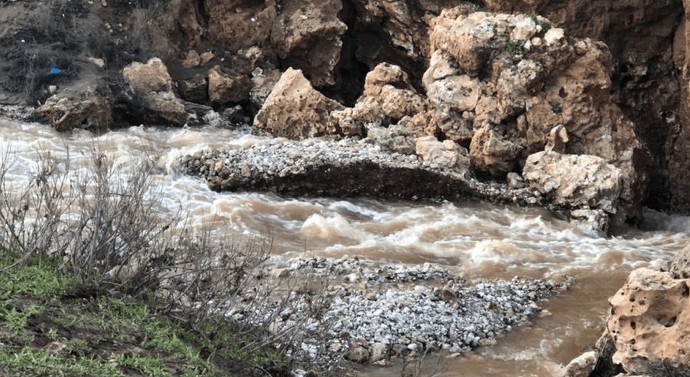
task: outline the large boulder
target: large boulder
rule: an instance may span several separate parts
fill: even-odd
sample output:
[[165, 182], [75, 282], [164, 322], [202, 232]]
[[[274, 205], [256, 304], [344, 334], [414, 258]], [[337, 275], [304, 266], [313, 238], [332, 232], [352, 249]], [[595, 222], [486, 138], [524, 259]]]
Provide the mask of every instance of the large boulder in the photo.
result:
[[588, 155], [567, 155], [558, 153], [554, 151], [544, 151], [530, 155], [527, 159], [523, 172], [523, 177], [526, 184], [551, 198], [552, 203], [567, 207], [584, 207], [604, 210], [610, 213], [616, 213], [619, 204], [623, 174], [621, 170], [600, 157]]
[[172, 90], [172, 78], [168, 72], [167, 67], [160, 58], [151, 58], [146, 63], [134, 62], [123, 68], [122, 75], [124, 79], [133, 89], [142, 93], [157, 92], [168, 92]]
[[335, 101], [328, 98], [313, 88], [310, 82], [304, 76], [302, 71], [289, 68], [275, 85], [254, 120], [254, 128], [265, 131], [273, 135], [296, 139], [339, 134], [339, 128], [336, 120], [331, 116], [331, 112], [344, 109], [342, 105]]
[[188, 119], [185, 103], [174, 94], [172, 80], [164, 63], [158, 58], [152, 58], [146, 63], [135, 62], [123, 68], [122, 75], [125, 81], [135, 94], [131, 96], [121, 96], [129, 107], [139, 112], [144, 120], [151, 123], [166, 124], [181, 126], [187, 123]]
[[76, 128], [81, 129], [106, 129], [111, 123], [111, 107], [110, 98], [112, 97], [108, 89], [100, 86], [84, 84], [85, 85], [76, 85], [65, 89], [48, 98], [43, 104], [36, 109], [36, 114], [58, 131], [68, 131]]
[[629, 375], [640, 374], [675, 376], [687, 375], [690, 364], [690, 352], [687, 352], [688, 339], [690, 339], [690, 280], [682, 278], [674, 278], [670, 273], [641, 268], [631, 273], [626, 283], [609, 301], [611, 307], [606, 330], [614, 338], [616, 350], [612, 358], [613, 362], [621, 365]]

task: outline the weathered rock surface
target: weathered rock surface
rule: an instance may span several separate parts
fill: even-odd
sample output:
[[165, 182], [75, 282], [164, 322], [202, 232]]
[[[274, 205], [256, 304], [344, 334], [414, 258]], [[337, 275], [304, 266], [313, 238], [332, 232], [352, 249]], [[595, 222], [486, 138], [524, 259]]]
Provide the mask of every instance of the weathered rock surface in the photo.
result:
[[562, 29], [552, 28], [546, 30], [547, 20], [537, 17], [479, 12], [469, 13], [461, 7], [444, 11], [433, 22], [430, 37], [433, 54], [429, 68], [424, 76], [423, 82], [430, 100], [435, 106], [436, 123], [451, 139], [469, 143], [470, 156], [475, 169], [500, 177], [512, 171], [518, 171], [527, 155], [543, 149], [553, 128], [560, 125], [566, 129], [570, 139], [561, 149], [566, 153], [598, 156], [622, 170], [621, 203], [621, 219], [637, 217], [648, 178], [643, 158], [646, 154], [645, 146], [636, 138], [633, 123], [625, 117], [610, 94], [611, 57], [605, 45], [587, 39], [573, 40], [566, 37]]
[[248, 77], [240, 75], [228, 75], [222, 72], [221, 67], [214, 67], [208, 71], [208, 96], [212, 103], [218, 105], [227, 105], [231, 103], [236, 103], [249, 98], [249, 92], [253, 85]]
[[641, 267], [631, 273], [625, 285], [609, 300], [611, 311], [607, 323], [607, 331], [614, 338], [616, 351], [613, 355], [612, 361], [622, 366], [628, 374], [670, 375], [684, 375], [689, 371], [690, 357], [687, 351], [687, 340], [690, 336], [688, 332], [690, 317], [689, 303], [690, 291], [688, 279], [676, 279], [670, 273], [657, 271]]
[[172, 91], [172, 79], [164, 63], [158, 58], [152, 58], [146, 64], [135, 62], [124, 68], [122, 72], [123, 77], [126, 82], [132, 89], [136, 96], [130, 102], [141, 102], [142, 110], [147, 114], [143, 117], [150, 122], [155, 123], [165, 123], [177, 126], [181, 126], [187, 123], [188, 115], [184, 103]]
[[304, 76], [300, 70], [290, 69], [284, 72], [280, 79], [273, 88], [254, 120], [254, 128], [266, 131], [274, 135], [295, 139], [301, 139], [329, 135], [335, 135], [339, 133], [339, 128], [335, 119], [331, 116], [331, 112], [344, 108], [340, 104], [326, 97], [314, 89], [311, 84]]
[[399, 123], [403, 118], [408, 117], [409, 124], [413, 129], [417, 129], [421, 135], [424, 131], [425, 125], [415, 123], [411, 118], [425, 111], [427, 104], [425, 99], [422, 95], [418, 94], [410, 82], [407, 74], [400, 67], [386, 63], [378, 64], [366, 77], [363, 93], [353, 108], [347, 108], [332, 114], [338, 121], [339, 126], [345, 135], [357, 135], [362, 134], [363, 127], [386, 127], [390, 125]]
[[146, 63], [135, 62], [122, 69], [122, 75], [124, 79], [133, 89], [142, 93], [159, 92], [168, 92], [172, 91], [172, 79], [168, 72], [166, 65], [158, 58], [152, 58]]
[[[482, 2], [482, 7], [458, 0], [408, 2], [396, 0], [382, 2], [369, 0], [308, 2], [302, 1], [177, 0], [151, 6], [114, 3], [104, 8], [98, 1], [56, 12], [46, 3], [29, 12], [15, 2], [5, 2], [0, 45], [3, 54], [0, 101], [42, 103], [52, 94], [47, 88], [57, 82], [59, 90], [91, 75], [105, 79], [117, 98], [120, 78], [113, 74], [132, 62], [159, 56], [168, 67], [174, 94], [187, 101], [218, 107], [244, 105], [243, 116], [252, 116], [260, 108], [274, 82], [272, 74], [290, 67], [300, 69], [313, 86], [351, 107], [363, 92], [365, 74], [383, 62], [403, 68], [411, 84], [383, 94], [409, 101], [408, 105], [382, 111], [401, 110], [402, 118], [393, 114], [382, 119], [383, 126], [401, 121], [415, 133], [439, 134], [469, 149], [475, 169], [502, 179], [509, 172], [519, 172], [526, 156], [542, 149], [545, 131], [561, 123], [572, 135], [564, 153], [599, 155], [623, 170], [626, 180], [621, 196], [631, 209], [627, 217], [633, 218], [648, 180], [652, 191], [647, 203], [660, 208], [688, 211], [690, 200], [687, 177], [690, 113], [687, 109], [688, 28], [684, 8], [690, 8], [686, 1], [615, 0], [593, 4], [581, 1], [527, 0], [516, 1], [494, 0]], [[109, 99], [116, 122], [137, 123], [151, 119], [151, 111], [139, 111], [140, 97], [130, 102]], [[209, 81], [220, 78], [207, 70], [218, 64], [225, 78], [249, 78], [257, 68], [272, 76], [260, 84], [224, 85], [225, 80], [208, 94]], [[338, 120], [343, 135], [360, 135], [362, 126], [356, 118], [368, 113], [354, 107], [345, 109]], [[166, 106], [158, 123], [181, 124], [180, 106], [168, 94], [150, 102]], [[40, 19], [60, 26], [66, 37], [57, 42], [37, 28], [30, 12], [49, 14]], [[631, 124], [653, 152], [647, 157], [643, 147], [632, 147]], [[49, 62], [56, 62], [64, 71], [60, 76], [48, 76]], [[360, 108], [389, 103], [363, 97]], [[529, 17], [499, 15], [475, 11], [533, 14]], [[649, 161], [655, 168], [647, 171], [640, 161]]]
[[604, 210], [610, 213], [617, 213], [616, 200], [620, 195], [623, 175], [620, 169], [608, 163], [602, 158], [589, 155], [565, 155], [550, 150], [533, 154], [528, 157], [523, 172], [523, 177], [526, 184], [552, 199], [554, 203], [568, 207], [584, 207]]
[[112, 120], [110, 111], [111, 105], [109, 102], [110, 94], [106, 88], [99, 87], [94, 84], [85, 84], [85, 85], [66, 88], [58, 93], [48, 98], [45, 103], [40, 106], [36, 109], [36, 114], [58, 131], [68, 131], [76, 128], [100, 130], [105, 129], [110, 125]]
[[571, 361], [562, 371], [561, 377], [589, 377], [591, 373], [595, 368], [597, 360], [597, 353], [594, 351], [589, 351], [584, 353]]
[[286, 66], [302, 70], [314, 86], [334, 85], [336, 80], [335, 68], [340, 59], [343, 35], [348, 28], [337, 16], [342, 7], [342, 2], [338, 0], [323, 0], [318, 2], [287, 1], [283, 3], [271, 30], [270, 38], [278, 56]]

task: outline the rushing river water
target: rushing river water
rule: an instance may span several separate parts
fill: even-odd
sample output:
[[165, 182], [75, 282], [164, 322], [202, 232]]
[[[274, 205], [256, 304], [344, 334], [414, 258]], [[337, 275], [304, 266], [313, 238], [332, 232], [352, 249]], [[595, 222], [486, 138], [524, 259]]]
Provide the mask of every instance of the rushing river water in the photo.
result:
[[[432, 262], [468, 278], [549, 278], [566, 274], [575, 278], [577, 283], [567, 292], [544, 303], [544, 310], [531, 327], [520, 328], [498, 339], [497, 345], [483, 347], [468, 355], [453, 357], [431, 355], [424, 361], [422, 375], [453, 376], [551, 376], [558, 366], [578, 355], [601, 335], [608, 298], [619, 288], [632, 268], [654, 265], [688, 244], [690, 223], [687, 218], [646, 211], [646, 231], [630, 229], [614, 237], [601, 237], [587, 229], [560, 220], [541, 209], [498, 206], [473, 202], [438, 202], [384, 201], [373, 199], [287, 198], [265, 193], [217, 193], [209, 190], [204, 182], [175, 172], [177, 157], [205, 148], [247, 147], [256, 143], [275, 143], [281, 140], [260, 138], [243, 132], [209, 127], [192, 129], [161, 129], [134, 127], [97, 136], [81, 130], [70, 135], [58, 134], [45, 125], [0, 120], [0, 145], [17, 159], [9, 178], [17, 185], [26, 184], [36, 164], [36, 154], [48, 151], [59, 159], [69, 154], [71, 168], [77, 170], [85, 166], [94, 150], [107, 154], [119, 165], [126, 165], [138, 158], [154, 158], [159, 168], [153, 182], [162, 195], [161, 215], [183, 214], [194, 225], [221, 229], [245, 236], [264, 236], [273, 238], [273, 253], [287, 257], [313, 255], [333, 257], [348, 255], [410, 264]], [[394, 367], [367, 367], [360, 372], [360, 376], [400, 376], [400, 369]]]

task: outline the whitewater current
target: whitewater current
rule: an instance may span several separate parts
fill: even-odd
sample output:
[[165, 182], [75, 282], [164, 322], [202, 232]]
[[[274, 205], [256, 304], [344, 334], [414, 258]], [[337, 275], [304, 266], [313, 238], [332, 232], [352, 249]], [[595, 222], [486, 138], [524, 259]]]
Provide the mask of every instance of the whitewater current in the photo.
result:
[[[285, 140], [253, 136], [245, 129], [228, 129], [211, 127], [166, 129], [138, 126], [97, 135], [84, 130], [62, 135], [45, 125], [0, 119], [0, 155], [15, 161], [7, 177], [11, 184], [20, 187], [28, 184], [36, 169], [38, 156], [48, 153], [76, 174], [88, 166], [94, 152], [106, 154], [117, 166], [127, 166], [139, 159], [149, 159], [157, 165], [152, 183], [161, 200], [160, 217], [184, 215], [189, 225], [244, 237], [265, 237], [273, 239], [273, 253], [279, 258], [356, 256], [365, 259], [412, 265], [431, 262], [468, 279], [510, 279], [516, 276], [539, 279], [567, 275], [575, 279], [575, 285], [563, 294], [543, 303], [544, 309], [531, 326], [520, 328], [500, 338], [495, 346], [482, 347], [466, 355], [456, 356], [440, 354], [426, 357], [422, 375], [449, 376], [550, 376], [557, 367], [583, 352], [602, 333], [608, 298], [620, 287], [631, 269], [644, 266], [658, 267], [665, 259], [688, 244], [690, 221], [687, 217], [672, 216], [649, 210], [645, 210], [644, 230], [631, 228], [611, 237], [604, 237], [583, 226], [578, 226], [559, 219], [543, 209], [502, 206], [476, 202], [391, 201], [368, 198], [346, 199], [315, 197], [283, 197], [268, 193], [246, 192], [214, 192], [201, 180], [181, 173], [177, 164], [179, 157], [208, 148], [245, 148], [257, 144], [271, 145]], [[397, 376], [401, 370], [390, 367], [362, 367], [359, 376]]]

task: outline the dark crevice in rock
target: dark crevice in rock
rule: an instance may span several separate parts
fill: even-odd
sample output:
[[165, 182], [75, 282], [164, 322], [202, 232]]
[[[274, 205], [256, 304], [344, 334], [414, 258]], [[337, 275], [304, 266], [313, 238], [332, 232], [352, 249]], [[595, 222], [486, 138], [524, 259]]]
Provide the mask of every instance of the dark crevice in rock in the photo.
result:
[[340, 59], [335, 69], [337, 81], [335, 85], [329, 87], [317, 88], [328, 97], [338, 100], [348, 107], [352, 107], [362, 93], [364, 85], [365, 77], [369, 70], [368, 66], [357, 59], [356, 53], [357, 49], [357, 39], [356, 30], [358, 21], [358, 17], [355, 6], [352, 1], [345, 0], [342, 4], [342, 9], [339, 16], [340, 20], [347, 25], [347, 30], [342, 38], [342, 44]]

